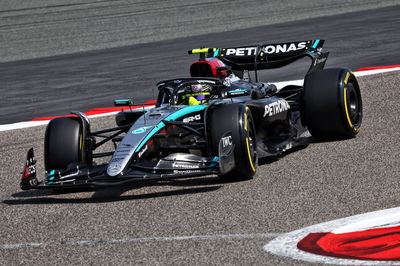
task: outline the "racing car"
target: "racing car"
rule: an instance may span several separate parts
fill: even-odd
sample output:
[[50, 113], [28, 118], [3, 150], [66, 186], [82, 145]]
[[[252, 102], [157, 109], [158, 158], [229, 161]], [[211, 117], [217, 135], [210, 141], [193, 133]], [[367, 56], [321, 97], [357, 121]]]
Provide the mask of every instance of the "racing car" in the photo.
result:
[[[223, 48], [202, 48], [189, 50], [189, 54], [199, 54], [199, 59], [190, 65], [190, 77], [170, 79], [158, 82], [158, 98], [154, 105], [135, 105], [131, 99], [115, 100], [114, 104], [124, 109], [115, 115], [116, 127], [92, 132], [88, 118], [82, 112], [73, 112], [73, 116], [54, 118], [47, 126], [44, 141], [45, 176], [40, 182], [36, 175], [36, 163], [32, 147], [28, 152], [20, 185], [22, 189], [61, 189], [75, 187], [96, 187], [120, 185], [139, 181], [172, 179], [211, 175], [217, 175], [226, 181], [251, 179], [255, 174], [260, 158], [279, 155], [290, 149], [304, 144], [303, 135], [310, 133], [316, 140], [337, 140], [355, 137], [359, 133], [363, 114], [360, 89], [354, 74], [347, 68], [324, 69], [329, 53], [321, 51], [325, 40], [308, 40], [304, 41]], [[278, 90], [275, 84], [259, 81], [258, 71], [279, 68], [305, 57], [311, 59], [311, 64], [305, 77], [303, 86], [288, 85]], [[112, 151], [99, 152], [98, 148], [108, 142], [114, 143]]]

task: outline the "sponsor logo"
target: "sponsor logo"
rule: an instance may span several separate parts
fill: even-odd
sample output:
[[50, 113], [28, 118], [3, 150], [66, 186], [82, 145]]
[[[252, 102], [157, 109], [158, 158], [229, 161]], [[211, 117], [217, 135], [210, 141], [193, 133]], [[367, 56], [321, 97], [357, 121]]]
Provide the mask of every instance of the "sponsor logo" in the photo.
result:
[[223, 148], [230, 146], [232, 146], [232, 136], [225, 136], [227, 137], [222, 137], [221, 139]]
[[266, 105], [265, 107], [265, 111], [263, 117], [275, 115], [284, 111], [286, 111], [290, 109], [290, 105], [285, 100], [281, 99], [277, 101]]
[[63, 179], [69, 178], [74, 176], [78, 176], [80, 173], [78, 165], [77, 168], [76, 172], [66, 175], [60, 175], [60, 179], [62, 180]]
[[173, 173], [185, 174], [196, 173], [200, 173], [203, 171], [199, 170], [174, 170]]
[[139, 158], [148, 150], [148, 146], [146, 145], [138, 154], [138, 158]]
[[177, 168], [185, 168], [188, 169], [186, 168], [196, 169], [200, 167], [198, 165], [182, 164], [174, 162], [172, 165], [172, 167]]
[[196, 114], [198, 115], [188, 117], [183, 119], [183, 122], [186, 123], [194, 121], [197, 121], [201, 119], [201, 115], [200, 114]]
[[123, 148], [119, 149], [115, 152], [122, 153], [128, 153], [132, 150], [130, 149], [121, 149]]
[[233, 153], [235, 148], [235, 144], [233, 142], [232, 133], [230, 132], [226, 132], [221, 138], [219, 142], [218, 150], [219, 160], [220, 160], [219, 167], [221, 173], [227, 173], [232, 170], [235, 165], [235, 160], [234, 155]]
[[269, 45], [264, 48], [264, 52], [268, 54], [284, 53], [299, 50], [304, 49], [306, 46], [306, 42], [301, 42], [297, 43], [283, 44], [273, 45]]
[[31, 178], [33, 179], [29, 179], [29, 183], [31, 186], [35, 186], [38, 185], [38, 179], [36, 178]]
[[36, 169], [35, 165], [25, 165], [24, 170], [22, 177], [22, 178], [26, 179], [24, 178], [29, 178], [35, 175], [36, 173]]
[[131, 132], [134, 134], [141, 134], [145, 132], [146, 132], [147, 129], [152, 127], [148, 126], [144, 126], [146, 127], [142, 127], [137, 129]]
[[216, 82], [215, 81], [207, 80], [197, 80], [197, 82], [202, 83], [206, 83], [215, 84]]
[[[274, 54], [290, 52], [300, 50], [305, 48], [306, 46], [306, 42], [299, 42], [297, 43], [278, 44], [274, 45], [268, 45], [263, 48], [263, 52], [267, 54]], [[225, 51], [227, 56], [231, 55], [240, 56], [254, 56], [256, 53], [256, 47], [247, 47], [243, 48], [229, 48]]]
[[30, 165], [29, 167], [28, 165], [27, 171], [29, 175], [32, 175], [36, 173], [36, 169], [35, 165]]
[[232, 83], [233, 82], [240, 80], [238, 77], [233, 74], [229, 75], [228, 78], [227, 76], [223, 82], [224, 85], [226, 86], [230, 86]]
[[320, 58], [316, 60], [316, 64], [319, 64], [326, 61], [327, 59], [327, 57], [322, 57], [324, 58]]
[[283, 146], [281, 151], [284, 152], [288, 150], [293, 148], [293, 144], [294, 143], [290, 142], [288, 143]]
[[247, 94], [248, 92], [247, 90], [243, 89], [234, 89], [236, 90], [232, 90], [228, 92], [230, 95], [240, 95]]
[[231, 48], [227, 49], [226, 54], [227, 55], [245, 56], [250, 56], [255, 55], [256, 47], [248, 47], [246, 48]]
[[114, 163], [110, 163], [108, 167], [107, 172], [110, 175], [116, 175], [120, 170], [122, 166], [119, 162], [112, 162]]

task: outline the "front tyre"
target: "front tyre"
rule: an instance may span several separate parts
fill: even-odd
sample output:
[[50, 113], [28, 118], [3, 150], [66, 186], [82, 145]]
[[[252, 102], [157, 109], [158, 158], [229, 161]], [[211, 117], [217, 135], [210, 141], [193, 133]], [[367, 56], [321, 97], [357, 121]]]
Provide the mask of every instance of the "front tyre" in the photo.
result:
[[333, 68], [313, 72], [307, 75], [304, 82], [304, 88], [302, 100], [302, 114], [304, 122], [313, 137], [320, 140], [324, 140], [331, 139], [331, 140], [355, 137], [359, 133], [363, 115], [361, 94], [359, 86], [355, 76], [349, 69], [343, 68]]
[[59, 118], [56, 118], [50, 121], [46, 129], [44, 146], [45, 164], [45, 168], [47, 172], [56, 169], [65, 169], [70, 163], [84, 163], [82, 158], [85, 158], [85, 152], [83, 143], [84, 137], [83, 130], [79, 118], [73, 117], [63, 117]]

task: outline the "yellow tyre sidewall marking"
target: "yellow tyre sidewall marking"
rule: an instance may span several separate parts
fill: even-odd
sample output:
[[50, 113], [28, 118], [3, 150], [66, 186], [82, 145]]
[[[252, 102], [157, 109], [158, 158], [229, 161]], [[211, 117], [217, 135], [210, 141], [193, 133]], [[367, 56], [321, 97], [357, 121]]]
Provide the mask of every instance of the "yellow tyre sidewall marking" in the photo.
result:
[[349, 73], [351, 72], [347, 72], [346, 75], [345, 79], [344, 80], [344, 84], [347, 84], [348, 82], [348, 80], [351, 74]]
[[82, 159], [84, 154], [83, 147], [83, 136], [84, 135], [80, 134], [79, 139], [79, 147], [80, 145], [79, 150], [80, 148]]
[[357, 128], [352, 124], [349, 114], [347, 102], [347, 89], [348, 88], [344, 87], [344, 107], [348, 123], [351, 128], [356, 132], [357, 132], [361, 129], [359, 128]]
[[[352, 129], [356, 132], [359, 132], [360, 128], [355, 127], [351, 121], [349, 114], [347, 102], [347, 89], [348, 88], [344, 87], [344, 107], [348, 123]], [[344, 80], [344, 84], [347, 85], [349, 79], [352, 73], [348, 72], [347, 72]]]
[[344, 107], [348, 123], [352, 129], [353, 127], [354, 129], [354, 126], [351, 121], [348, 110], [347, 101], [347, 89], [348, 88], [344, 87]]
[[249, 140], [250, 139], [246, 138], [246, 142], [248, 154], [250, 165], [253, 172], [257, 171], [256, 170], [253, 163], [250, 152]]
[[[256, 170], [255, 167], [253, 163], [252, 157], [250, 151], [249, 138], [247, 135], [246, 140], [247, 154], [248, 154], [250, 165], [253, 172], [257, 171]], [[247, 118], [247, 112], [246, 112], [244, 114], [244, 130], [247, 131], [248, 131]], [[248, 110], [248, 108], [246, 105], [246, 111]]]

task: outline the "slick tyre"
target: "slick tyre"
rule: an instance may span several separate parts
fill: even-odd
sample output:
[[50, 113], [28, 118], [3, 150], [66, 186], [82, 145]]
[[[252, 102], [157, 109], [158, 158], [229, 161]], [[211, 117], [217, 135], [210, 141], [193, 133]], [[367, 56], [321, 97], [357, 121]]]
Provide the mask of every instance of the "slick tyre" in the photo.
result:
[[218, 148], [220, 139], [227, 132], [231, 132], [235, 164], [234, 168], [226, 174], [220, 176], [221, 179], [228, 182], [231, 181], [238, 181], [251, 179], [255, 174], [258, 162], [256, 150], [256, 133], [253, 118], [250, 110], [247, 106], [234, 104], [230, 105], [221, 106], [214, 111], [210, 119], [211, 137], [211, 147], [213, 147], [213, 154], [218, 156]]
[[334, 140], [354, 137], [359, 133], [363, 116], [361, 95], [359, 86], [355, 76], [349, 69], [343, 68], [333, 68], [331, 69], [321, 70], [310, 73], [305, 78], [301, 105], [303, 121], [314, 138], [321, 140]]
[[45, 168], [47, 172], [55, 169], [65, 169], [71, 163], [81, 163], [84, 156], [83, 139], [82, 126], [78, 118], [72, 117], [62, 117], [51, 120], [47, 127], [45, 135], [44, 151], [45, 161]]

